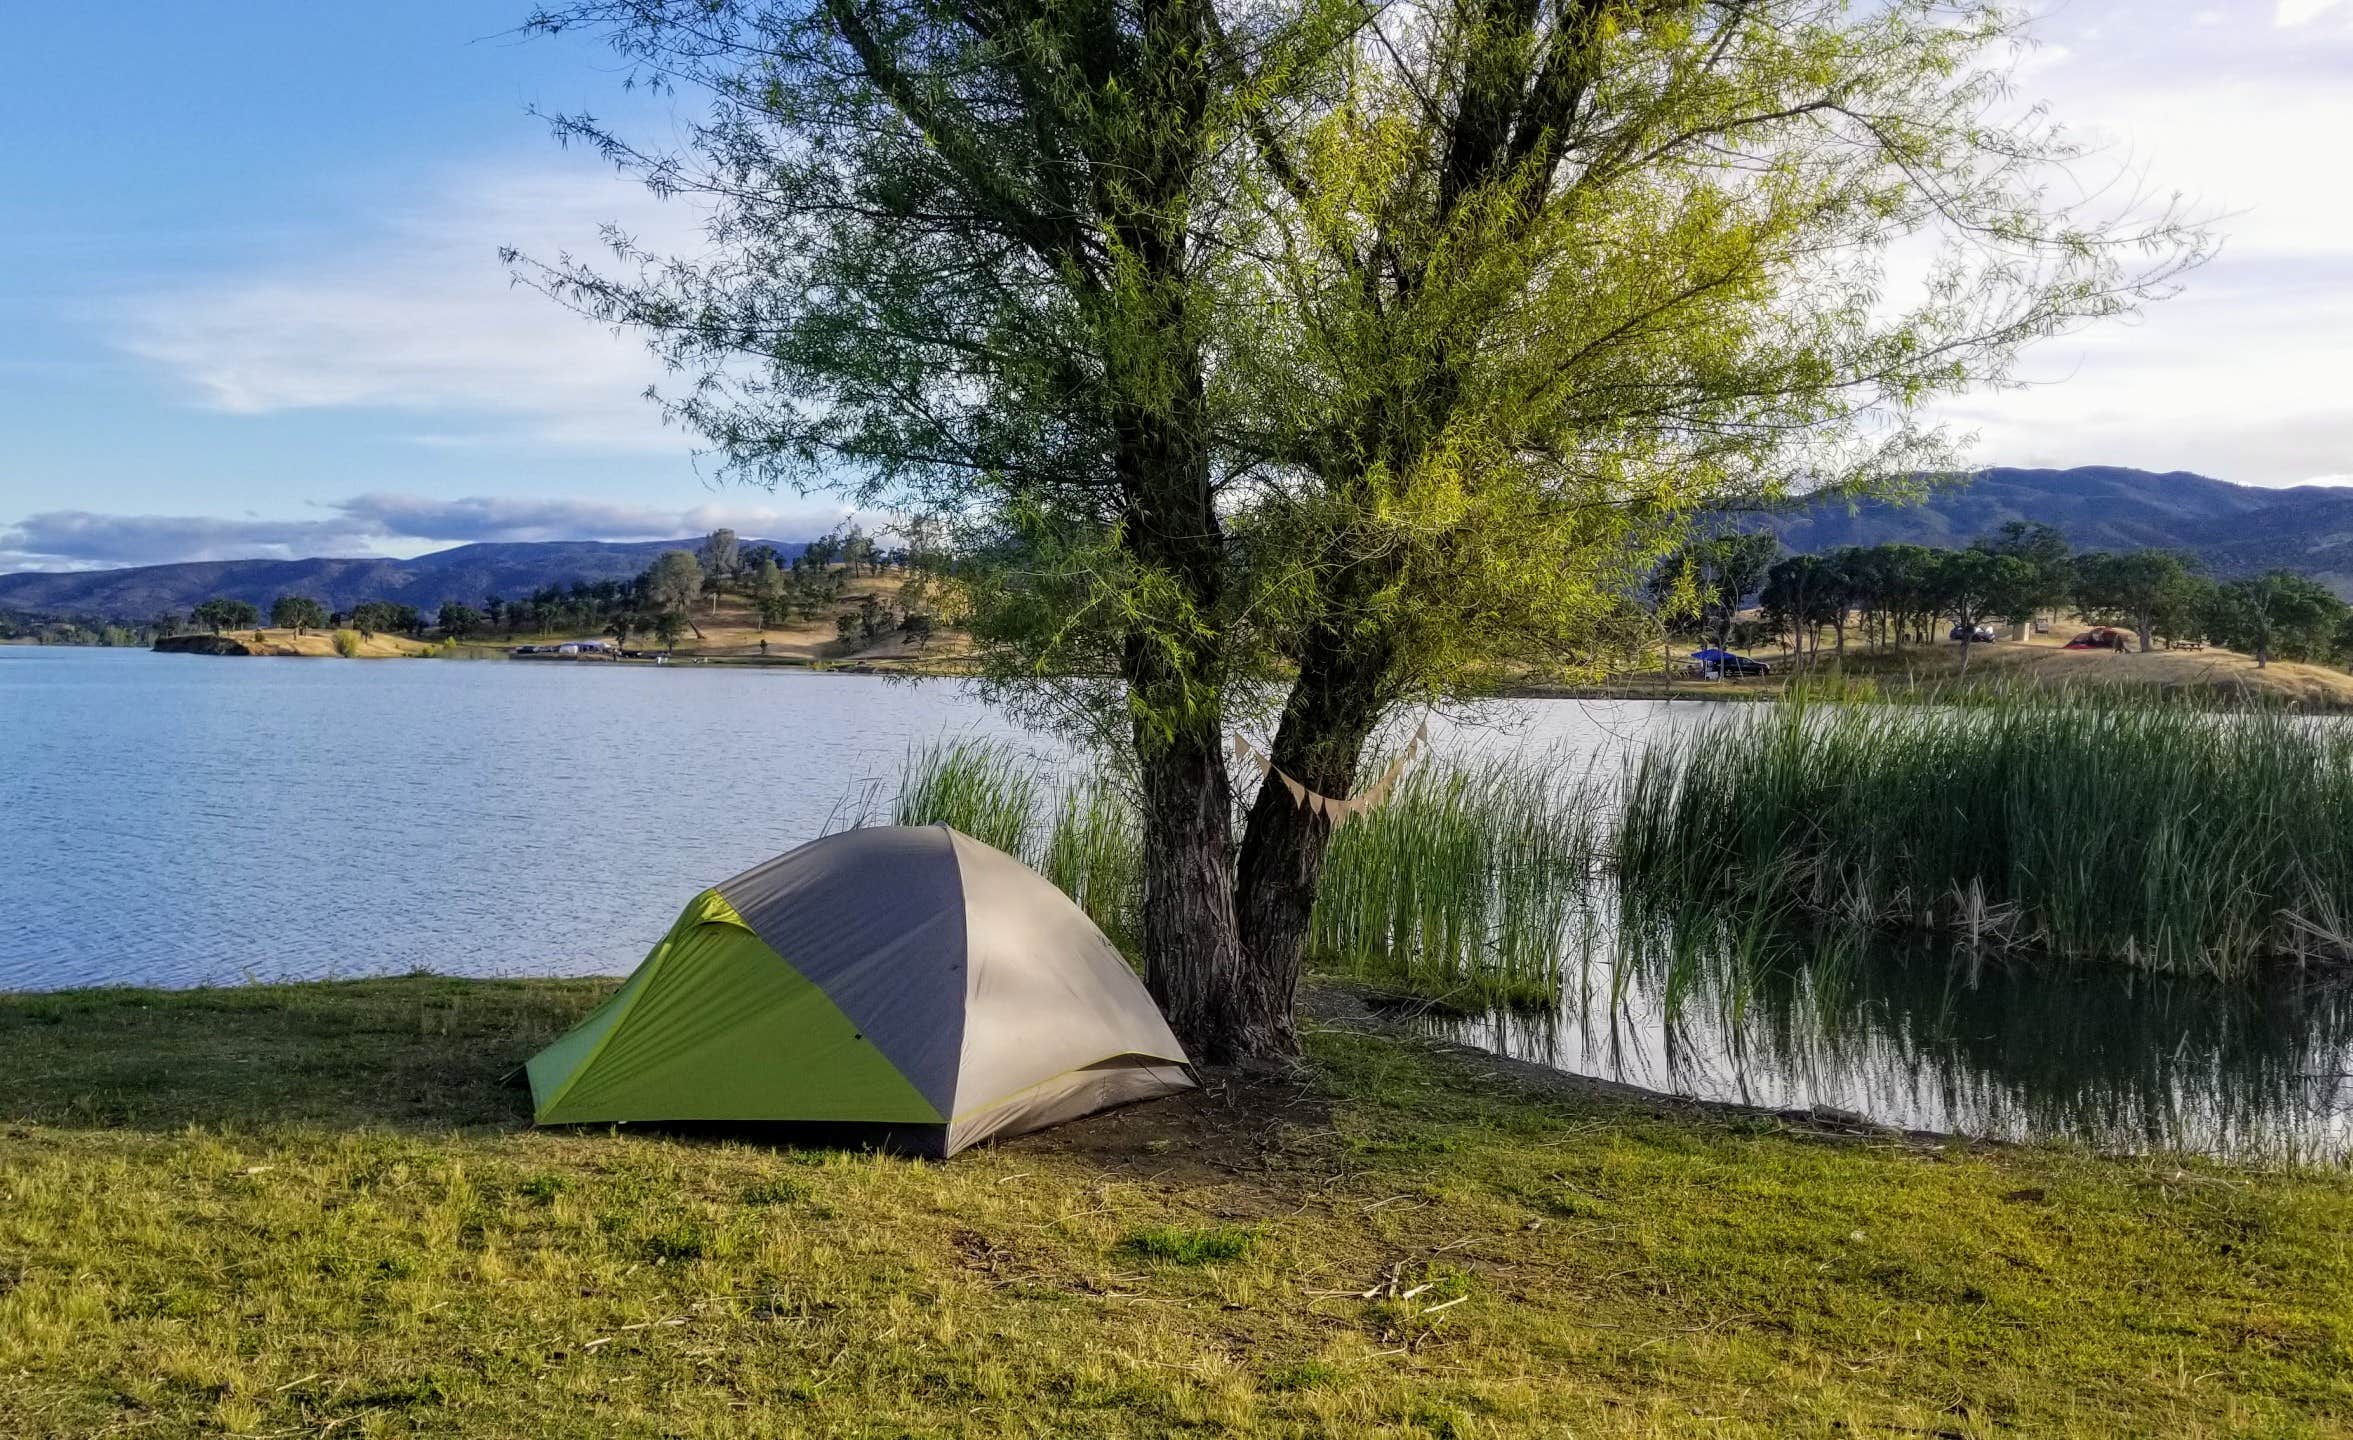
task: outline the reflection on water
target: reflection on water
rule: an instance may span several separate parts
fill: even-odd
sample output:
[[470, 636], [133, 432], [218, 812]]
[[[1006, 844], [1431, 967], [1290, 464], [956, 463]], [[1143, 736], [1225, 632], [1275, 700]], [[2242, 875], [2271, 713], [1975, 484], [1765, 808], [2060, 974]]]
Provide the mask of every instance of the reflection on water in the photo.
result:
[[2287, 980], [2259, 988], [2110, 968], [1992, 964], [1939, 945], [1783, 944], [1770, 961], [1695, 958], [1689, 948], [1660, 943], [1593, 963], [1557, 1015], [1429, 1022], [1452, 1037], [1567, 1070], [1689, 1096], [1783, 1109], [1830, 1107], [1896, 1126], [2010, 1140], [2070, 1140], [2104, 1149], [2193, 1151], [2238, 1159], [2328, 1164], [2353, 1163], [2353, 985], [2343, 980]]

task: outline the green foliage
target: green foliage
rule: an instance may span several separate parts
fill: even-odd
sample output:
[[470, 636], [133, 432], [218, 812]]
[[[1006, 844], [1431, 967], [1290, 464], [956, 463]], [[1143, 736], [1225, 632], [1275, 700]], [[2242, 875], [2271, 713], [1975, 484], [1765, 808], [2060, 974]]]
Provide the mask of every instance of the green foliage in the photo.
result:
[[1736, 614], [1750, 596], [1769, 585], [1780, 543], [1770, 533], [1737, 532], [1694, 542], [1667, 558], [1653, 577], [1650, 585], [1667, 615], [1696, 617], [1712, 642], [1720, 647], [1726, 643]]
[[789, 617], [791, 587], [785, 573], [772, 554], [763, 560], [754, 574], [752, 582], [753, 597], [763, 628], [783, 624]]
[[377, 633], [416, 634], [424, 628], [423, 618], [414, 606], [388, 601], [366, 601], [354, 606], [348, 618], [351, 626], [366, 634]]
[[2057, 608], [2072, 599], [2076, 574], [2070, 546], [2063, 533], [2053, 525], [2014, 519], [2003, 524], [1994, 534], [1980, 537], [1972, 548], [2017, 560], [2025, 569], [2009, 597], [2008, 619], [2028, 618], [2032, 611]]
[[471, 606], [456, 602], [445, 602], [440, 607], [436, 623], [447, 639], [456, 640], [481, 631], [487, 627], [487, 619], [482, 612]]
[[274, 599], [269, 609], [269, 622], [273, 627], [296, 630], [298, 634], [307, 629], [324, 627], [328, 622], [328, 614], [323, 605], [311, 597], [296, 595], [283, 595]]
[[697, 555], [698, 562], [707, 574], [723, 583], [733, 580], [741, 572], [741, 546], [736, 531], [726, 528], [719, 528], [710, 533], [699, 548]]
[[2177, 552], [2149, 549], [2124, 552], [2089, 552], [2076, 557], [2074, 595], [2087, 617], [2132, 626], [2146, 650], [2161, 619], [2180, 624], [2197, 610], [2201, 587], [2194, 560]]
[[2278, 570], [2224, 585], [2213, 596], [2205, 616], [2208, 629], [2217, 640], [2254, 654], [2260, 666], [2275, 657], [2304, 660], [2324, 660], [2335, 654], [2339, 631], [2350, 618], [2347, 604], [2321, 584], [2293, 572]]
[[360, 654], [363, 644], [361, 636], [354, 630], [347, 628], [338, 628], [333, 634], [331, 643], [335, 653], [343, 658], [355, 658]]
[[[1293, 690], [1272, 747], [1278, 763], [1338, 793], [1387, 710], [1406, 699], [1487, 691], [1507, 663], [1596, 670], [1627, 644], [1641, 583], [1699, 513], [1825, 483], [1868, 487], [1946, 458], [1926, 409], [1936, 398], [2002, 379], [2022, 345], [2156, 295], [2204, 243], [2168, 213], [2140, 223], [2056, 211], [2041, 175], [2077, 153], [2052, 124], [2005, 101], [2017, 19], [1992, 2], [1779, 0], [1744, 5], [1423, 7], [1373, 15], [1347, 0], [1239, 12], [1081, 0], [1013, 15], [984, 7], [722, 0], [679, 6], [577, 0], [532, 17], [532, 29], [602, 35], [641, 77], [709, 96], [681, 151], [636, 146], [586, 115], [556, 123], [659, 191], [707, 201], [713, 245], [684, 258], [617, 243], [615, 268], [522, 262], [525, 278], [599, 320], [637, 328], [686, 380], [668, 410], [751, 479], [823, 484], [958, 523], [980, 660], [996, 693], [1136, 756], [1152, 856], [1215, 870], [1250, 855], [1241, 892], [1314, 874], [1315, 840], [1262, 801], [1237, 852], [1221, 750], [1226, 710], [1264, 681]], [[1246, 984], [1196, 1016], [1211, 959], [1247, 950], [1261, 980], [1289, 973], [1285, 936], [1221, 933], [1264, 906], [1197, 903], [1146, 931], [1182, 1031], [1214, 1051], [1289, 1035], [1279, 984]], [[1901, 241], [1937, 250], [1920, 293], [1889, 296], [1887, 253]]]
[[2353, 768], [2353, 733], [2280, 712], [2215, 713], [2174, 705], [2015, 694], [1937, 705], [1787, 703], [1759, 716], [1741, 715], [1650, 746], [1632, 768], [1617, 834], [1615, 868], [1637, 902], [1720, 906], [1736, 914], [1805, 913], [1863, 926], [1926, 926], [1961, 933], [1976, 943], [2172, 970], [2241, 977], [2281, 958], [2353, 959]]
[[192, 615], [196, 622], [207, 627], [215, 636], [229, 629], [243, 629], [255, 625], [259, 618], [256, 608], [247, 601], [217, 597], [202, 602], [193, 608]]
[[642, 583], [646, 603], [669, 624], [662, 637], [665, 646], [674, 645], [681, 625], [691, 625], [692, 608], [702, 595], [705, 577], [703, 566], [692, 553], [682, 550], [664, 551], [647, 572]]

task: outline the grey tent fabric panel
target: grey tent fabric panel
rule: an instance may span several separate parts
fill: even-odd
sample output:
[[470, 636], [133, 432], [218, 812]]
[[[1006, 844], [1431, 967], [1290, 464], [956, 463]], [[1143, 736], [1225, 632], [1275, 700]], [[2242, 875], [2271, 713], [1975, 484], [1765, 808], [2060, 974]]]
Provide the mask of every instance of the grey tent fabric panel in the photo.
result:
[[941, 1114], [953, 1114], [966, 1019], [966, 915], [957, 858], [946, 826], [857, 828], [821, 838], [722, 883], [717, 890], [759, 937], [824, 993]]
[[1120, 1105], [1162, 1097], [1193, 1087], [1196, 1083], [1182, 1066], [1140, 1057], [1123, 1057], [1090, 1067], [1066, 1073], [977, 1112], [956, 1118], [947, 1129], [946, 1152], [951, 1155], [983, 1141], [1026, 1133]]
[[1148, 1057], [1182, 1067], [1188, 1058], [1127, 961], [1076, 904], [1050, 882], [1008, 855], [960, 833], [949, 832], [963, 875], [968, 955], [961, 1062], [952, 1119], [995, 1105], [1064, 1074], [1122, 1056]]

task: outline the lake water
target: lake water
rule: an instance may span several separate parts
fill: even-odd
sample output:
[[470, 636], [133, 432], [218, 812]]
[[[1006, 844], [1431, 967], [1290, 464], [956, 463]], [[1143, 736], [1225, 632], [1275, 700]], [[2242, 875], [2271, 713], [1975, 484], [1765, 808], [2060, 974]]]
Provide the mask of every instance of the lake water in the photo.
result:
[[[478, 976], [626, 973], [695, 892], [864, 812], [885, 813], [908, 748], [948, 735], [1001, 735], [1060, 760], [1051, 741], [1022, 734], [959, 683], [696, 667], [440, 662], [246, 660], [0, 645], [0, 990], [119, 984], [178, 986], [432, 970]], [[1879, 951], [1761, 981], [1705, 975], [1670, 1007], [1663, 970], [1604, 959], [1551, 1021], [1430, 1022], [1446, 1033], [1581, 1072], [1689, 1095], [1791, 1108], [1826, 1105], [1896, 1124], [1992, 1136], [2337, 1161], [2353, 1153], [2353, 1003], [2341, 985], [2251, 991], [2107, 971], [1998, 970], [1937, 953]], [[1431, 726], [1441, 750], [1516, 748], [1561, 768], [1610, 764], [1662, 731], [1718, 718], [1711, 706], [1533, 701]]]

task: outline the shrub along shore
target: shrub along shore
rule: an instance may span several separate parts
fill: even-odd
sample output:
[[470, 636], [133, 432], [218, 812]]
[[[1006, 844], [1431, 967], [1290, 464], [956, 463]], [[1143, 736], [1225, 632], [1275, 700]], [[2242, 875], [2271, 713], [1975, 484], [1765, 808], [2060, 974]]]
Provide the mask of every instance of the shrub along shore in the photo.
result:
[[2342, 1175], [2256, 1173], [2200, 1163], [1828, 1133], [1771, 1116], [1626, 1094], [1410, 1040], [1322, 999], [1300, 1077], [1129, 1109], [936, 1164], [639, 1131], [533, 1131], [512, 1068], [593, 1004], [612, 982], [412, 979], [163, 993], [120, 990], [0, 998], [0, 1434], [45, 1436], [1002, 1436], [2333, 1435], [2353, 1408], [2353, 1184]]

